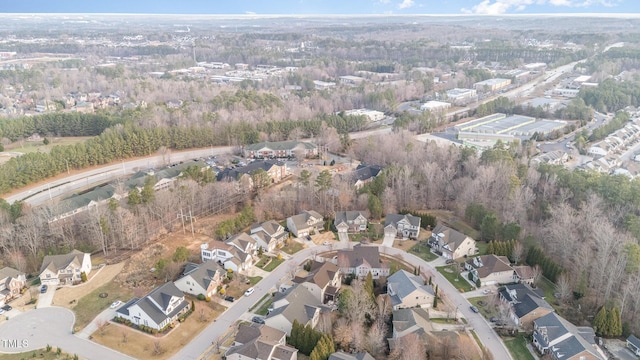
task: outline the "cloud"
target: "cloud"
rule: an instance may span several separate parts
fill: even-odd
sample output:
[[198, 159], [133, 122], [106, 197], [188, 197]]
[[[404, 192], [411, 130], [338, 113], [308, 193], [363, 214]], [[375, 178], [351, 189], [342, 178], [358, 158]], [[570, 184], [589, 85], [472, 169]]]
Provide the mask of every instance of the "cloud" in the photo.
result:
[[495, 15], [503, 14], [509, 12], [509, 11], [520, 12], [524, 11], [529, 5], [549, 5], [557, 7], [572, 7], [576, 8], [581, 7], [585, 8], [596, 5], [610, 7], [615, 6], [618, 0], [483, 0], [469, 9], [465, 8], [460, 9], [462, 13], [469, 13]]
[[387, 4], [391, 2], [391, 0], [379, 0], [378, 2], [382, 4]]
[[413, 0], [403, 0], [398, 6], [399, 9], [404, 9], [412, 7], [415, 5], [415, 1]]

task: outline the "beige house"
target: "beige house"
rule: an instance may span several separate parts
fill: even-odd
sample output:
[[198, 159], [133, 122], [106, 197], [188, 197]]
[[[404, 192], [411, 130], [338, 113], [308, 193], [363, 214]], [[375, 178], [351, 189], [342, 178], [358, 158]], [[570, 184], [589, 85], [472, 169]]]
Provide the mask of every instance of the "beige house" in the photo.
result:
[[310, 265], [310, 270], [307, 272], [304, 270], [296, 275], [292, 281], [292, 283], [306, 287], [316, 298], [324, 304], [337, 301], [337, 297], [341, 284], [341, 275], [337, 265], [330, 262], [324, 262], [312, 261]]
[[265, 320], [266, 325], [284, 332], [289, 336], [291, 333], [293, 322], [297, 320], [299, 324], [304, 326], [309, 325], [313, 328], [318, 324], [322, 304], [314, 294], [305, 287], [298, 284], [288, 290], [284, 293], [277, 293], [274, 297], [272, 305], [269, 309], [269, 312]]
[[210, 297], [214, 295], [217, 291], [217, 287], [222, 284], [222, 281], [226, 273], [223, 267], [214, 261], [206, 261], [201, 264], [188, 263], [181, 277], [177, 280], [174, 283], [178, 289], [185, 293], [197, 296], [201, 294]]
[[44, 257], [39, 276], [42, 284], [55, 286], [60, 285], [76, 284], [82, 282], [82, 273], [88, 275], [91, 271], [92, 265], [89, 253], [84, 253], [74, 249], [71, 253], [63, 255], [49, 255]]
[[26, 278], [25, 274], [14, 269], [9, 267], [5, 267], [0, 270], [0, 306], [4, 305], [13, 299], [21, 295], [21, 290], [26, 287]]
[[285, 228], [274, 220], [270, 220], [262, 223], [253, 225], [250, 230], [251, 236], [256, 242], [257, 247], [269, 252], [274, 251], [279, 246], [283, 245], [290, 235], [285, 230]]
[[356, 233], [368, 230], [367, 229], [367, 214], [363, 211], [336, 211], [335, 216], [334, 225], [339, 233]]
[[286, 344], [286, 333], [280, 330], [275, 329], [266, 325], [240, 323], [232, 346], [225, 352], [225, 359], [230, 360], [247, 360], [251, 359], [270, 360], [297, 360], [297, 356], [298, 350]]
[[427, 308], [433, 305], [435, 293], [431, 285], [425, 285], [423, 279], [419, 276], [414, 275], [404, 270], [399, 270], [387, 278], [387, 293], [391, 299], [393, 310], [406, 308], [423, 307]]
[[373, 279], [389, 276], [390, 269], [389, 264], [381, 261], [378, 246], [362, 246], [361, 244], [357, 244], [351, 249], [340, 249], [335, 259], [342, 275], [347, 275], [352, 274], [359, 278], [364, 278], [371, 272]]
[[468, 260], [464, 263], [464, 267], [471, 275], [470, 279], [474, 284], [480, 279], [481, 286], [485, 286], [510, 283], [514, 282], [514, 271], [507, 257], [503, 256], [497, 256], [493, 254], [475, 257]]
[[322, 215], [321, 215], [315, 211], [312, 210], [308, 211], [304, 211], [300, 214], [292, 216], [287, 219], [287, 227], [290, 232], [296, 237], [302, 237], [310, 235], [311, 233], [318, 232], [322, 229], [324, 225], [324, 221]]
[[449, 228], [442, 224], [438, 224], [432, 231], [432, 234], [429, 240], [432, 251], [447, 259], [456, 259], [466, 256], [474, 255], [477, 253], [476, 242], [471, 238], [455, 230]]

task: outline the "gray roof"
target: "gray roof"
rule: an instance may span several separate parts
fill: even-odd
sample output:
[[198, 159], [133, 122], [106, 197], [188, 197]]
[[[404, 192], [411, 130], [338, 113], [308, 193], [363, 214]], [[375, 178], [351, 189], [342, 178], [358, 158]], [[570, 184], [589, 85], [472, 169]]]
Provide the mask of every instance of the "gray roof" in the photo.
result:
[[361, 164], [352, 172], [348, 175], [354, 183], [359, 180], [361, 181], [365, 181], [378, 176], [382, 169], [382, 167], [375, 165], [363, 165]]
[[44, 257], [40, 272], [41, 274], [46, 268], [53, 272], [58, 272], [59, 269], [64, 269], [74, 262], [79, 268], [81, 266], [85, 253], [77, 250], [74, 250], [68, 254], [58, 255], [48, 255]]
[[176, 287], [173, 282], [168, 282], [151, 291], [145, 298], [149, 298], [154, 300], [161, 308], [164, 312], [170, 304], [172, 297], [184, 297], [184, 293]]
[[199, 265], [191, 263], [187, 264], [183, 276], [189, 276], [198, 284], [203, 288], [207, 289], [211, 283], [212, 280], [215, 276], [216, 272], [225, 273], [224, 269], [218, 264], [214, 261], [206, 261]]
[[173, 296], [184, 297], [184, 294], [177, 288], [173, 282], [168, 282], [151, 291], [148, 295], [140, 299], [134, 298], [121, 307], [117, 312], [129, 316], [129, 308], [134, 305], [138, 305], [152, 320], [158, 324], [162, 323], [165, 319], [173, 317], [190, 304], [186, 301], [183, 301], [167, 315], [165, 313]]
[[243, 148], [247, 151], [256, 151], [264, 148], [268, 148], [274, 150], [292, 150], [301, 144], [306, 149], [312, 150], [317, 148], [317, 145], [309, 142], [291, 141], [281, 141], [279, 142], [264, 142], [248, 145]]
[[465, 262], [476, 269], [479, 277], [484, 278], [494, 273], [509, 271], [514, 271], [510, 264], [509, 259], [505, 256], [497, 256], [493, 254], [488, 255], [484, 255], [472, 258]]
[[269, 313], [266, 319], [268, 325], [269, 319], [281, 314], [292, 324], [295, 319], [301, 324], [307, 324], [312, 319], [315, 312], [320, 308], [321, 304], [317, 298], [306, 288], [303, 286], [296, 285], [287, 291], [284, 297], [287, 300], [288, 304], [275, 309]]
[[448, 244], [452, 251], [455, 251], [464, 241], [468, 237], [464, 234], [450, 228], [440, 223], [432, 230], [432, 237], [438, 236], [443, 233], [443, 244]]
[[235, 340], [238, 345], [231, 347], [225, 354], [227, 357], [232, 354], [238, 354], [249, 359], [273, 359], [286, 360], [294, 358], [298, 350], [286, 345], [280, 345], [279, 341], [287, 334], [283, 332], [265, 325], [251, 324], [240, 324]]
[[0, 281], [1, 279], [10, 278], [16, 278], [20, 276], [25, 274], [15, 269], [9, 267], [5, 267], [1, 269], [0, 270]]
[[116, 311], [117, 314], [121, 314], [127, 317], [129, 316], [129, 307], [140, 300], [140, 298], [134, 297], [119, 308]]
[[[537, 330], [536, 338], [544, 347], [549, 347], [549, 351], [553, 353], [557, 357], [568, 358], [586, 350], [590, 352], [599, 359], [600, 357], [593, 348], [594, 341], [585, 339], [581, 334], [577, 327], [555, 313], [551, 313], [534, 320]], [[553, 342], [564, 336], [566, 338], [556, 343]], [[554, 343], [550, 348], [549, 343]], [[545, 334], [546, 338], [542, 335]], [[569, 336], [564, 335], [569, 334]]]
[[365, 263], [369, 264], [370, 268], [381, 268], [381, 264], [378, 246], [364, 246], [360, 244], [356, 244], [352, 249], [342, 249], [338, 251], [338, 257], [339, 259], [342, 253], [347, 259], [350, 267], [357, 267]]
[[415, 334], [422, 337], [429, 331], [431, 331], [432, 327], [430, 323], [428, 311], [422, 308], [410, 308], [406, 309], [401, 309], [392, 311], [393, 317], [392, 325], [394, 331], [399, 338], [411, 333]]
[[334, 223], [337, 225], [341, 223], [354, 220], [360, 216], [363, 216], [366, 220], [367, 218], [367, 213], [364, 211], [338, 211], [336, 212], [335, 213], [335, 219]]
[[353, 353], [346, 353], [341, 351], [333, 353], [329, 356], [328, 360], [375, 360], [375, 358], [368, 353], [367, 352]]
[[275, 160], [256, 160], [243, 167], [238, 167], [232, 169], [228, 168], [222, 171], [217, 174], [217, 181], [228, 180], [235, 181], [241, 176], [245, 174], [251, 175], [253, 172], [261, 169], [265, 171], [270, 171], [272, 167], [277, 166], [284, 166], [285, 163]]
[[631, 334], [627, 339], [627, 341], [635, 346], [640, 349], [640, 339], [638, 339], [635, 335]]
[[540, 298], [534, 294], [526, 294], [523, 299], [513, 305], [514, 312], [519, 318], [523, 317], [539, 308], [544, 308], [554, 311], [553, 307], [544, 300], [545, 299]]
[[309, 226], [306, 222], [312, 217], [318, 220], [316, 223], [322, 222], [324, 217], [317, 212], [312, 210], [306, 211], [306, 210], [301, 213], [290, 217], [298, 230], [308, 228]]
[[[272, 236], [274, 236], [282, 226], [277, 222], [273, 220], [269, 220], [269, 221], [254, 224], [251, 229], [251, 233], [261, 232], [264, 231], [267, 235]], [[262, 228], [262, 230], [258, 229]]]
[[231, 237], [224, 241], [227, 244], [234, 244], [236, 245], [243, 250], [246, 249], [249, 244], [255, 244], [256, 242], [257, 241], [247, 234], [248, 233], [241, 232]]
[[408, 214], [387, 214], [385, 218], [385, 227], [391, 224], [395, 227], [397, 227], [397, 223], [402, 220], [405, 219], [413, 226], [415, 226], [420, 227], [421, 219], [422, 218], [418, 217]]
[[389, 288], [393, 291], [393, 295], [390, 295], [392, 302], [394, 306], [402, 303], [403, 299], [416, 290], [421, 290], [435, 297], [434, 289], [429, 285], [424, 285], [424, 280], [420, 277], [412, 274], [404, 270], [400, 270], [388, 277], [387, 283]]
[[332, 280], [339, 271], [338, 266], [329, 261], [323, 262], [314, 261], [311, 266], [309, 273], [304, 277], [300, 277], [296, 276], [293, 280], [294, 283], [298, 283], [307, 282], [312, 283], [318, 285], [322, 290]]
[[500, 293], [505, 299], [507, 301], [511, 303], [516, 302], [520, 299], [523, 299], [527, 294], [531, 294], [540, 298], [544, 298], [544, 292], [540, 289], [531, 289], [528, 285], [521, 283], [516, 284], [506, 285]]

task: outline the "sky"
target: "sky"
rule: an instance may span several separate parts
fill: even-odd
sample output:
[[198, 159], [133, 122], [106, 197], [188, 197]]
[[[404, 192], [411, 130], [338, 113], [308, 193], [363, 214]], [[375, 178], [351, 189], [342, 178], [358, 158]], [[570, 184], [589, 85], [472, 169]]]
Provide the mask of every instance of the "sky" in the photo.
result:
[[0, 0], [0, 13], [134, 13], [165, 14], [378, 14], [523, 14], [576, 13], [640, 13], [640, 0], [109, 0], [105, 1], [85, 0], [36, 0], [22, 1]]

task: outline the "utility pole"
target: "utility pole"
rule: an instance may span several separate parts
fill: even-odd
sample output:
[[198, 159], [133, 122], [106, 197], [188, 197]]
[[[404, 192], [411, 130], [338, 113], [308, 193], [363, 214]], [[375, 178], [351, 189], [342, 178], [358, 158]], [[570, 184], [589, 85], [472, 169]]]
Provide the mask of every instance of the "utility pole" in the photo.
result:
[[67, 173], [70, 174], [69, 166], [68, 161], [66, 158], [65, 160], [67, 171]]
[[185, 221], [186, 218], [190, 221], [190, 225], [192, 234], [192, 238], [194, 236], [195, 232], [194, 225], [192, 224], [196, 221], [196, 217], [192, 216], [192, 212], [190, 208], [189, 211], [189, 215], [184, 215], [182, 207], [180, 210], [180, 214], [177, 215], [177, 218], [180, 218], [182, 223], [183, 230], [183, 234], [186, 234]]
[[182, 207], [180, 210], [180, 214], [176, 216], [181, 219], [183, 231], [183, 234], [185, 234], [185, 230], [184, 217]]

